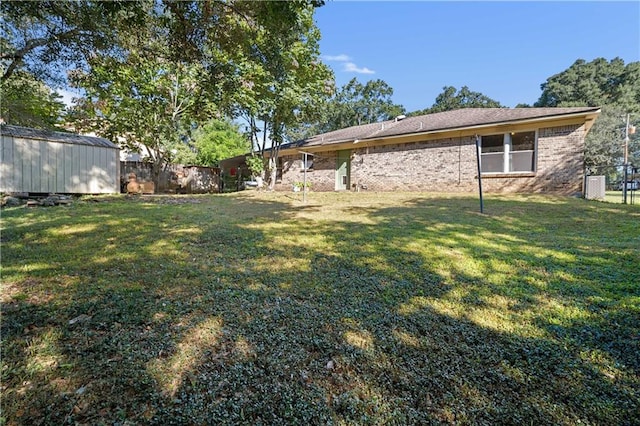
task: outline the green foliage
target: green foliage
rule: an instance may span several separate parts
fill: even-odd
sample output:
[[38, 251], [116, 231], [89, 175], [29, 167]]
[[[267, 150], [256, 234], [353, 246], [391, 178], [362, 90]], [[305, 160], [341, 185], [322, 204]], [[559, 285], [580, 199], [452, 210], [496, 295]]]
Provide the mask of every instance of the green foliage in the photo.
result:
[[0, 1], [0, 10], [3, 20], [0, 30], [0, 62], [2, 66], [2, 81], [12, 77], [16, 71], [23, 70], [34, 76], [39, 80], [62, 83], [65, 77], [60, 68], [74, 64], [82, 64], [87, 57], [113, 48], [114, 34], [118, 28], [125, 28], [132, 32], [140, 17], [143, 2], [111, 1], [95, 1], [78, 0], [74, 1]]
[[302, 181], [297, 181], [293, 183], [293, 187], [298, 189], [302, 189], [305, 188], [309, 189], [312, 187], [312, 183], [311, 181], [307, 181], [306, 183]]
[[444, 92], [437, 96], [435, 104], [431, 108], [431, 112], [439, 112], [452, 110], [462, 108], [499, 108], [501, 107], [500, 103], [478, 92], [472, 92], [467, 86], [463, 86], [457, 93], [455, 88], [451, 86], [443, 88]]
[[407, 115], [414, 116], [435, 113], [464, 108], [502, 108], [500, 103], [479, 92], [472, 92], [467, 86], [463, 86], [459, 91], [453, 86], [447, 86], [443, 88], [443, 92], [437, 96], [434, 104], [429, 108], [413, 112]]
[[[313, 21], [313, 9], [323, 4], [322, 0], [275, 2], [214, 2], [161, 0], [134, 2], [75, 1], [71, 2], [2, 2], [0, 6], [8, 25], [2, 27], [0, 42], [2, 49], [3, 80], [11, 77], [21, 67], [32, 69], [34, 74], [51, 79], [60, 74], [58, 65], [79, 65], [70, 75], [72, 83], [86, 92], [87, 96], [79, 101], [69, 117], [80, 131], [94, 131], [146, 156], [153, 164], [156, 176], [171, 157], [194, 158], [184, 146], [192, 143], [191, 130], [212, 117], [245, 115], [251, 124], [251, 134], [256, 136], [256, 121], [265, 122], [265, 130], [259, 151], [264, 154], [267, 135], [272, 144], [271, 161], [275, 162], [285, 127], [316, 115], [318, 102], [326, 92], [332, 77], [331, 70], [319, 61], [319, 31]], [[214, 163], [225, 151], [206, 145], [197, 151], [195, 161]]]
[[199, 85], [201, 68], [196, 64], [176, 63], [168, 62], [142, 51], [131, 50], [125, 58], [99, 58], [93, 65], [90, 73], [76, 76], [76, 83], [86, 91], [88, 97], [78, 104], [76, 109], [87, 118], [81, 122], [85, 128], [119, 143], [132, 151], [139, 151], [153, 163], [155, 176], [171, 158], [171, 148], [190, 138], [191, 124], [207, 114], [208, 109], [203, 88]]
[[203, 126], [197, 129], [194, 134], [192, 146], [195, 151], [195, 165], [208, 166], [218, 166], [219, 161], [228, 158], [243, 154], [250, 150], [250, 144], [248, 140], [239, 130], [239, 126], [227, 120], [214, 119], [208, 122]]
[[392, 100], [393, 90], [385, 81], [379, 79], [369, 81], [363, 85], [354, 78], [339, 90], [335, 97], [333, 116], [331, 126], [335, 127], [333, 130], [351, 126], [377, 122], [391, 119], [405, 112], [404, 107], [394, 104]]
[[[620, 167], [623, 163], [624, 157], [624, 145], [626, 118], [626, 111], [615, 105], [610, 106], [606, 105], [602, 107], [602, 111], [596, 122], [590, 131], [585, 142], [585, 166], [588, 174], [603, 174], [609, 177], [610, 183], [619, 179]], [[629, 163], [640, 165], [640, 135], [629, 135], [629, 146], [628, 157]], [[630, 123], [640, 123], [640, 114], [630, 114]]]
[[[87, 98], [80, 101], [72, 116], [80, 128], [94, 130], [148, 156], [156, 173], [173, 157], [193, 159], [193, 155], [184, 145], [194, 145], [190, 131], [212, 117], [244, 115], [251, 124], [251, 134], [256, 135], [255, 121], [263, 121], [266, 127], [260, 153], [264, 154], [267, 132], [273, 145], [272, 156], [275, 162], [285, 126], [295, 123], [301, 117], [315, 114], [316, 101], [332, 77], [329, 68], [319, 62], [319, 32], [313, 21], [313, 7], [321, 5], [321, 1], [261, 2], [161, 1], [135, 3], [142, 13], [135, 16], [138, 20], [134, 28], [116, 27], [113, 49], [92, 54], [86, 68], [72, 73], [73, 82], [87, 92]], [[216, 163], [225, 150], [210, 144], [195, 149], [195, 162]]]
[[[543, 93], [534, 105], [538, 107], [596, 106], [602, 107], [602, 113], [590, 131], [585, 142], [585, 165], [589, 174], [605, 174], [615, 179], [623, 162], [623, 145], [627, 113], [631, 113], [631, 124], [640, 124], [640, 62], [635, 62], [625, 65], [623, 59], [617, 58], [608, 61], [602, 57], [589, 62], [579, 59], [566, 70], [551, 77], [541, 86]], [[640, 135], [630, 135], [629, 161], [635, 164], [640, 164]]]
[[15, 71], [11, 79], [0, 81], [1, 98], [0, 105], [0, 115], [7, 124], [46, 129], [58, 129], [56, 125], [60, 123], [65, 111], [65, 106], [58, 94], [26, 71]]
[[302, 139], [318, 134], [353, 126], [392, 119], [405, 112], [405, 108], [392, 102], [393, 88], [384, 81], [379, 79], [369, 81], [363, 85], [354, 78], [336, 92], [334, 96], [316, 106], [322, 115], [314, 121], [307, 121], [287, 129], [287, 138], [291, 141]]
[[200, 165], [204, 166], [204, 164], [199, 164], [197, 157], [197, 151], [192, 142], [177, 141], [173, 141], [167, 145], [167, 149], [170, 154], [168, 157], [167, 161], [173, 164], [192, 165]]
[[255, 154], [252, 154], [246, 157], [245, 161], [249, 169], [253, 176], [261, 176], [264, 171], [265, 167], [264, 161], [263, 157]]
[[118, 38], [119, 49], [101, 55], [95, 54], [88, 62], [90, 68], [86, 71], [76, 70], [71, 76], [73, 83], [84, 90], [86, 97], [79, 100], [72, 114], [79, 129], [93, 131], [118, 143], [131, 151], [141, 152], [142, 156], [153, 164], [153, 173], [156, 178], [164, 166], [176, 155], [187, 153], [181, 145], [191, 140], [191, 131], [195, 123], [205, 121], [213, 112], [215, 108], [210, 102], [209, 86], [204, 84], [209, 74], [202, 62], [171, 59], [173, 42], [168, 29], [177, 18], [161, 10], [150, 9], [145, 16], [144, 25], [138, 25], [136, 33], [120, 32]]
[[542, 93], [539, 99], [533, 106], [540, 107], [593, 106], [601, 106], [606, 105], [617, 106], [629, 112], [640, 112], [640, 62], [632, 63], [626, 66], [623, 60], [618, 58], [608, 61], [602, 57], [589, 62], [579, 59], [566, 70], [548, 78], [546, 82], [541, 85]]
[[[262, 27], [249, 26], [254, 35], [242, 45], [242, 50], [236, 50], [233, 54], [234, 61], [240, 66], [238, 86], [235, 102], [238, 111], [248, 122], [254, 150], [261, 155], [265, 154], [268, 139], [271, 144], [267, 166], [270, 173], [266, 178], [271, 188], [275, 183], [276, 166], [279, 148], [285, 137], [285, 129], [313, 119], [319, 112], [318, 105], [327, 94], [328, 86], [332, 80], [332, 72], [328, 67], [319, 61], [319, 45], [320, 33], [313, 20], [313, 7], [303, 2], [257, 2], [260, 12], [270, 16], [274, 13], [282, 13], [284, 18], [292, 25], [281, 29], [282, 21], [267, 19], [272, 24]], [[260, 121], [264, 123], [262, 139], [258, 135]]]

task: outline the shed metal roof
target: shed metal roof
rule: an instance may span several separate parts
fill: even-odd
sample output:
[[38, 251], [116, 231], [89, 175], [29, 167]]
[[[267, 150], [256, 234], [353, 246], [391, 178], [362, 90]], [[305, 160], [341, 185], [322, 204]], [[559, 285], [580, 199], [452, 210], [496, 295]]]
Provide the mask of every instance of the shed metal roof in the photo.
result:
[[107, 139], [98, 137], [79, 135], [78, 134], [44, 130], [23, 127], [11, 125], [2, 125], [0, 128], [0, 134], [20, 138], [33, 139], [73, 144], [116, 149], [120, 149], [117, 145]]

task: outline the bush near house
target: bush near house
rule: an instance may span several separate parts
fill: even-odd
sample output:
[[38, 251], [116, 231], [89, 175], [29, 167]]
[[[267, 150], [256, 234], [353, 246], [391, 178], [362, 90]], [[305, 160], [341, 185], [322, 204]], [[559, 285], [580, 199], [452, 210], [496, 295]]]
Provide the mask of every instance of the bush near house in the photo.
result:
[[516, 424], [638, 424], [640, 377], [640, 318], [638, 206], [589, 202], [579, 199], [536, 196], [485, 196], [485, 215], [479, 214], [475, 196], [410, 193], [312, 193], [305, 204], [289, 193], [252, 192], [184, 197], [101, 198], [48, 209], [7, 208], [2, 212], [2, 424]]

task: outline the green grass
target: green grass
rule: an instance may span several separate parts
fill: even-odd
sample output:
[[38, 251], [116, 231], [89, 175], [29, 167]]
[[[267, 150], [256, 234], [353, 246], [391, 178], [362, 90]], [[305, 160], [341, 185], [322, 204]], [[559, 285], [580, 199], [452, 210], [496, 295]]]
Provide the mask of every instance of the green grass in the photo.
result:
[[247, 192], [212, 196], [83, 199], [67, 207], [2, 210], [2, 423], [13, 424], [487, 424], [640, 424], [640, 207], [545, 196], [485, 196], [486, 215], [480, 215], [475, 196], [407, 193], [310, 193], [305, 204], [297, 194]]
[[[623, 203], [623, 191], [606, 191], [604, 201], [611, 203]], [[640, 191], [627, 191], [627, 204], [640, 205]]]

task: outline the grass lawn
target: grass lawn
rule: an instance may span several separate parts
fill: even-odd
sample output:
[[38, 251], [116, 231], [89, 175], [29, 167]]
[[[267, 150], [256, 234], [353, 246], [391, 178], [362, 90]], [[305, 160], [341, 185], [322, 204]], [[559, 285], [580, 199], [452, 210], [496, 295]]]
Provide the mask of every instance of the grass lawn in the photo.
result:
[[2, 368], [2, 423], [38, 425], [229, 424], [498, 424], [609, 425], [640, 424], [640, 207], [559, 197], [486, 195], [484, 215], [479, 214], [476, 196], [408, 193], [311, 193], [304, 204], [299, 194], [243, 192], [229, 195], [85, 199], [65, 207], [2, 210]]
[[[606, 191], [604, 201], [611, 203], [623, 203], [623, 191]], [[627, 204], [640, 205], [640, 191], [628, 191], [627, 196]]]

